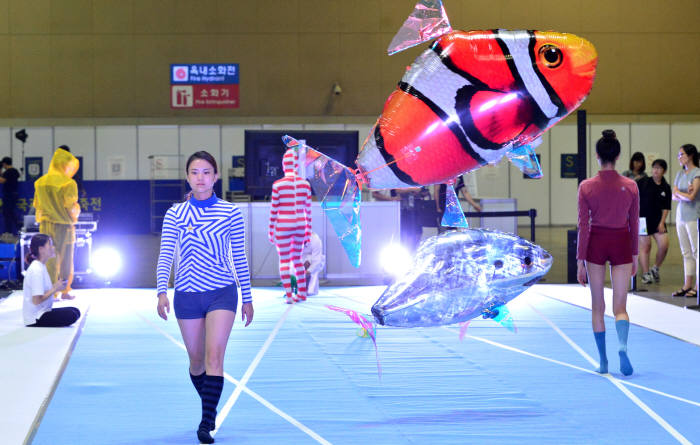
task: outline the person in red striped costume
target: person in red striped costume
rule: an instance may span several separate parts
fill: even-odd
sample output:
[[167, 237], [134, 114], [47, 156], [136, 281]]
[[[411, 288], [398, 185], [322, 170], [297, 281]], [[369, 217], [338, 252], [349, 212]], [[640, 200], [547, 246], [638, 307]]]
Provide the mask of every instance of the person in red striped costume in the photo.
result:
[[[274, 182], [272, 188], [268, 238], [277, 248], [279, 256], [279, 268], [281, 280], [286, 294], [286, 302], [290, 304], [296, 302], [306, 300], [307, 290], [305, 271], [302, 259], [303, 247], [310, 241], [311, 227], [311, 188], [308, 182], [297, 174], [296, 170], [297, 162], [297, 157], [294, 150], [289, 149], [284, 153], [283, 160], [284, 177]], [[290, 275], [290, 263], [297, 281], [298, 290], [296, 297], [292, 295]]]

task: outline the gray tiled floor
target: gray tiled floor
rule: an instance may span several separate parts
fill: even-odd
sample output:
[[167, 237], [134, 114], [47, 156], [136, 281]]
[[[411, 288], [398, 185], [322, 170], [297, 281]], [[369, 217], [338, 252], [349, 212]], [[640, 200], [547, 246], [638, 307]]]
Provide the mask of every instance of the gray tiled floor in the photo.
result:
[[[125, 252], [127, 257], [123, 271], [113, 284], [116, 287], [128, 287], [151, 288], [155, 287], [155, 265], [157, 261], [159, 245], [159, 236], [151, 235], [131, 235], [119, 237], [118, 242], [121, 251]], [[671, 298], [670, 293], [682, 286], [683, 276], [682, 263], [678, 241], [674, 226], [669, 226], [670, 249], [666, 259], [661, 269], [661, 280], [659, 284], [645, 285], [638, 284], [639, 288], [647, 290], [643, 292], [638, 290], [639, 295], [681, 306], [696, 304], [693, 299], [683, 298]], [[555, 260], [552, 268], [544, 282], [550, 284], [566, 283], [567, 277], [567, 230], [574, 227], [538, 227], [536, 231], [537, 243], [546, 249], [554, 256]], [[525, 238], [530, 238], [529, 227], [520, 227], [520, 235]], [[252, 283], [256, 285], [270, 285], [267, 283]], [[655, 244], [652, 248], [652, 259], [655, 252]]]

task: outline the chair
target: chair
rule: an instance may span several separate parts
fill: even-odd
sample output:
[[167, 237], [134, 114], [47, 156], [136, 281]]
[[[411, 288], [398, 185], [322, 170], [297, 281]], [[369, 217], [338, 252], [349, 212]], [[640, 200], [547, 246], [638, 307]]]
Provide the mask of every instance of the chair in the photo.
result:
[[0, 243], [0, 281], [0, 289], [13, 289], [18, 288], [17, 262], [16, 258], [17, 248], [17, 244], [4, 243]]

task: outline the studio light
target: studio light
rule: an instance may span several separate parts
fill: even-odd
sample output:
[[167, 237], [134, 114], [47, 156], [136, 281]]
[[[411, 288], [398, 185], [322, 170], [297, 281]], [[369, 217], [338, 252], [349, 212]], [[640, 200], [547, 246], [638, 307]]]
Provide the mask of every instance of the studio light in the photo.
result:
[[400, 244], [389, 244], [382, 249], [380, 253], [380, 263], [386, 273], [396, 277], [401, 275], [407, 272], [411, 264], [411, 255], [409, 251]]
[[21, 129], [15, 133], [15, 138], [19, 140], [24, 144], [26, 141], [28, 137], [28, 135], [26, 131], [26, 129]]
[[122, 264], [122, 258], [118, 251], [112, 248], [105, 247], [98, 249], [92, 253], [91, 260], [91, 268], [97, 275], [105, 279], [109, 279], [115, 276], [121, 268]]

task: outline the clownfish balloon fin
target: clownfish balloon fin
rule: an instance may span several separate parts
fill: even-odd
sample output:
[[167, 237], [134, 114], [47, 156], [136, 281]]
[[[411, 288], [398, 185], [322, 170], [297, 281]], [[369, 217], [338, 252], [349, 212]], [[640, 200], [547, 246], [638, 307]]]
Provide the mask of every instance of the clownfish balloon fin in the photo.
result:
[[309, 182], [314, 192], [321, 201], [321, 205], [336, 233], [346, 253], [351, 264], [355, 267], [359, 267], [361, 259], [361, 229], [359, 215], [360, 201], [361, 197], [360, 188], [354, 172], [339, 162], [295, 139], [286, 134], [282, 139], [288, 148], [305, 149], [305, 156], [302, 167], [305, 177]]
[[448, 18], [441, 0], [419, 0], [416, 4], [413, 11], [406, 20], [391, 42], [387, 50], [390, 56], [394, 54], [427, 41], [437, 38], [452, 31]]
[[468, 228], [469, 226], [456, 193], [452, 184], [448, 183], [446, 187], [445, 210], [441, 223], [442, 227], [451, 227]]
[[539, 138], [531, 144], [522, 145], [508, 151], [507, 156], [512, 163], [517, 167], [526, 175], [531, 178], [541, 178], [543, 175], [539, 159], [534, 149], [542, 142]]

